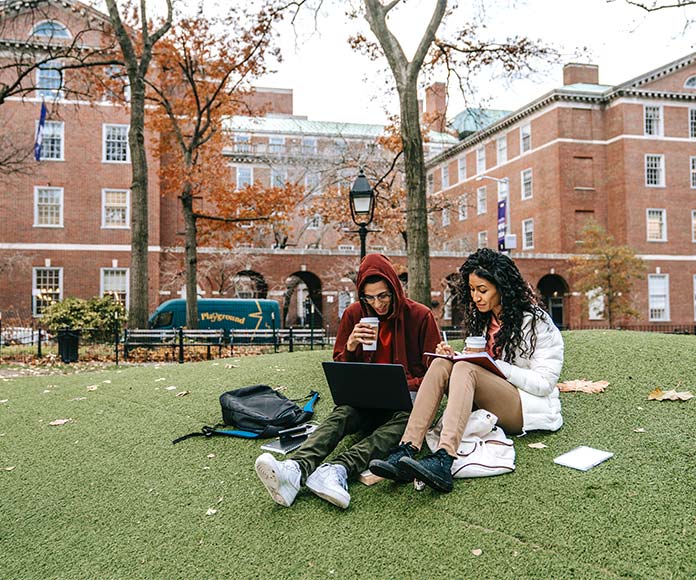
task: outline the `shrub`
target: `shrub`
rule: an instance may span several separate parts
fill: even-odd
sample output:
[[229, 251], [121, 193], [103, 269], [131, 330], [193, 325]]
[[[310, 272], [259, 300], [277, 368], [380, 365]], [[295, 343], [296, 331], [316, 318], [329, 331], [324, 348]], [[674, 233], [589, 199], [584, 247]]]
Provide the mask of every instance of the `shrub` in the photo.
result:
[[58, 302], [54, 303], [45, 310], [42, 317], [42, 324], [52, 332], [62, 328], [81, 329], [94, 329], [100, 331], [111, 332], [114, 328], [114, 322], [118, 313], [119, 327], [125, 319], [125, 308], [109, 296], [100, 298], [92, 298], [88, 300], [71, 297]]

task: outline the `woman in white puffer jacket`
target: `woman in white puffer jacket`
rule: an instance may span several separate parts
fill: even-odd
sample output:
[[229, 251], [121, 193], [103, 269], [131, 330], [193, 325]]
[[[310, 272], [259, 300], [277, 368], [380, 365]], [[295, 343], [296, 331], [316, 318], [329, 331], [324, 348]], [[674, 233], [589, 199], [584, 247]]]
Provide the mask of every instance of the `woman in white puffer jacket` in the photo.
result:
[[[422, 382], [408, 423], [400, 444], [385, 460], [373, 460], [369, 468], [376, 474], [398, 481], [420, 480], [440, 491], [450, 491], [454, 485], [450, 470], [469, 417], [474, 408], [483, 408], [497, 415], [499, 425], [508, 433], [522, 433], [528, 430], [558, 430], [563, 423], [557, 383], [562, 368], [564, 347], [561, 335], [547, 313], [538, 306], [530, 286], [525, 282], [513, 261], [506, 255], [484, 248], [470, 255], [461, 268], [464, 318], [463, 328], [467, 336], [486, 336], [486, 350], [496, 361], [505, 378], [467, 361], [454, 362], [441, 358], [434, 358]], [[419, 460], [414, 459], [434, 418], [444, 394], [448, 395], [438, 447], [434, 453]], [[454, 350], [443, 341], [436, 348], [436, 354], [451, 355]]]

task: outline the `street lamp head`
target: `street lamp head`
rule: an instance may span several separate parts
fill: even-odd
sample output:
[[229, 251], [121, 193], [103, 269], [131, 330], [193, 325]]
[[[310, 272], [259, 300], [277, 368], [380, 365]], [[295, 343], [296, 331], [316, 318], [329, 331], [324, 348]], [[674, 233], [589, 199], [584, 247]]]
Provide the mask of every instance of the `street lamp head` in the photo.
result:
[[361, 167], [359, 174], [350, 190], [350, 203], [352, 219], [358, 225], [371, 223], [374, 211], [374, 191], [370, 185]]

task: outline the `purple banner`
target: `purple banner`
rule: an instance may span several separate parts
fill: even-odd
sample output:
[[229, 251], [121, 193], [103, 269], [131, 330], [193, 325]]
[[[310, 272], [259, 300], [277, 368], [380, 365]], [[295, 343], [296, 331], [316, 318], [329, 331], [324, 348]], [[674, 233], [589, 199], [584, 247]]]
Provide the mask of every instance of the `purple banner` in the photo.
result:
[[497, 222], [498, 238], [498, 251], [505, 251], [505, 241], [507, 218], [507, 200], [504, 199], [498, 202], [498, 218]]

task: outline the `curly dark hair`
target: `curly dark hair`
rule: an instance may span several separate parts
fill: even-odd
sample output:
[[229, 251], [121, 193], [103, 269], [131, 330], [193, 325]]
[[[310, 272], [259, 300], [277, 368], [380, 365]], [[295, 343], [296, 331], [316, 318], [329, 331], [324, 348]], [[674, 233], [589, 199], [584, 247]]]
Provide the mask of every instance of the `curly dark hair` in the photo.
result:
[[[461, 295], [464, 315], [463, 328], [465, 335], [481, 335], [486, 331], [492, 316], [492, 312], [481, 313], [474, 304], [469, 287], [469, 276], [473, 274], [494, 284], [500, 295], [502, 309], [499, 330], [496, 335], [493, 349], [497, 359], [504, 355], [504, 361], [514, 363], [516, 351], [527, 357], [532, 355], [536, 346], [536, 324], [543, 315], [531, 287], [523, 278], [517, 267], [509, 256], [487, 248], [482, 248], [469, 256], [459, 270], [461, 277]], [[523, 339], [522, 324], [526, 313], [531, 313], [531, 338], [528, 345]]]

